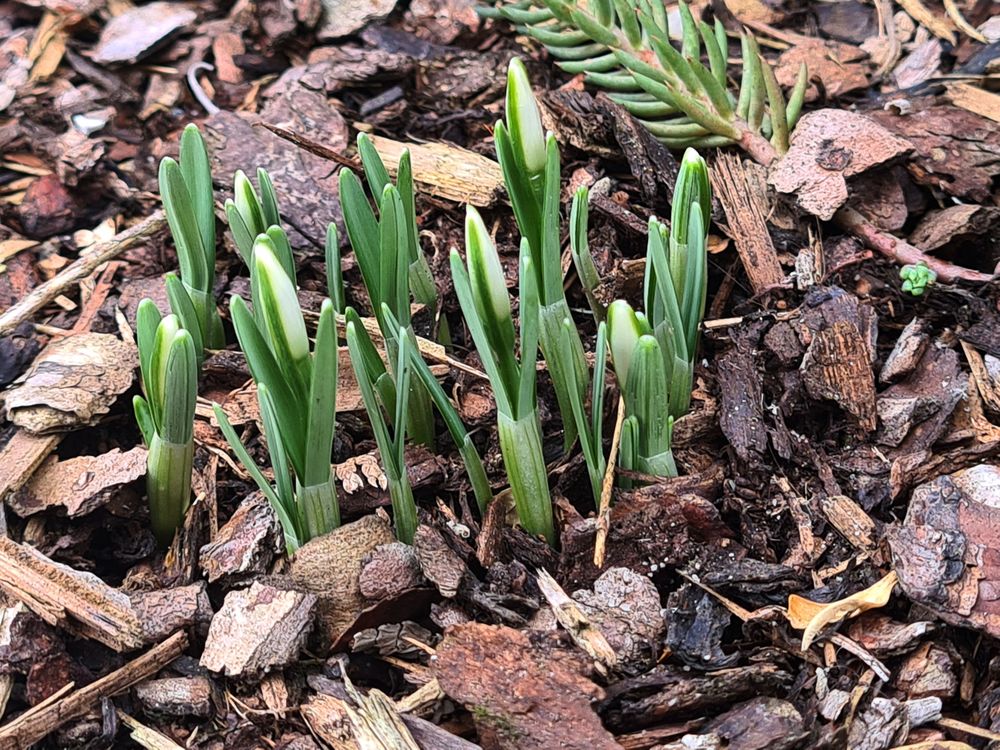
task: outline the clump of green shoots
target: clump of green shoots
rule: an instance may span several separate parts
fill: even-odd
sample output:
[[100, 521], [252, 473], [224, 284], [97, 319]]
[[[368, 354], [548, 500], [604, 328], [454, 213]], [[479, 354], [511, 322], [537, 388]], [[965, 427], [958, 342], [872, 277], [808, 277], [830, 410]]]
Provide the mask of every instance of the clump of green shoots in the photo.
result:
[[[456, 293], [471, 335], [493, 389], [496, 404], [499, 442], [520, 522], [529, 533], [543, 536], [551, 545], [555, 537], [536, 392], [536, 361], [539, 333], [539, 296], [532, 252], [527, 239], [522, 239], [520, 250], [520, 361], [516, 353], [517, 343], [511, 309], [503, 272], [496, 249], [477, 210], [469, 206], [466, 219], [466, 263], [454, 248], [450, 260]], [[554, 334], [563, 330], [561, 320]]]
[[[358, 178], [347, 169], [340, 174], [341, 200], [349, 237], [356, 255], [395, 378], [390, 376], [381, 357], [368, 356], [362, 361], [364, 368], [357, 378], [378, 386], [379, 407], [367, 409], [375, 432], [401, 440], [405, 431], [389, 420], [395, 411], [388, 406], [393, 402], [406, 404], [407, 432], [433, 442], [434, 425], [427, 398], [436, 406], [461, 454], [480, 509], [484, 513], [492, 493], [480, 456], [448, 396], [420, 355], [410, 316], [410, 294], [418, 301], [431, 300], [430, 289], [434, 289], [433, 302], [436, 306], [436, 288], [422, 252], [413, 244], [417, 237], [412, 178], [408, 151], [404, 151], [398, 165], [396, 186], [389, 182], [384, 164], [367, 135], [361, 134], [357, 141], [370, 190], [382, 183], [378, 219], [374, 214]], [[326, 244], [328, 273], [331, 289], [342, 288], [339, 248], [335, 228], [331, 225]], [[356, 312], [348, 309], [348, 324], [353, 318], [358, 350], [369, 354], [376, 349]], [[392, 391], [401, 376], [398, 367], [411, 368], [417, 379], [406, 378], [410, 392], [401, 397]], [[407, 481], [404, 470], [390, 465], [392, 457], [385, 459], [390, 483]], [[395, 494], [403, 502], [411, 493], [400, 487]], [[408, 507], [396, 517], [407, 518]]]
[[205, 348], [216, 349], [225, 345], [224, 335], [214, 296], [216, 235], [213, 190], [208, 153], [198, 128], [192, 124], [185, 127], [180, 140], [180, 163], [167, 156], [161, 161], [159, 169], [159, 186], [168, 223], [178, 255], [181, 275], [168, 274], [165, 279], [172, 312], [177, 315], [183, 328], [192, 336], [199, 361]]
[[[579, 436], [596, 504], [600, 498], [607, 463], [603, 448], [603, 410], [606, 334], [601, 321], [604, 311], [595, 294], [599, 279], [587, 243], [588, 216], [586, 191], [575, 196], [570, 218], [571, 248], [578, 275], [599, 325], [596, 360], [592, 379], [585, 357], [581, 338], [571, 316], [564, 292], [561, 259], [560, 216], [561, 172], [558, 146], [552, 133], [544, 135], [539, 110], [522, 62], [515, 58], [509, 65], [506, 104], [506, 122], [497, 123], [495, 131], [497, 153], [520, 232], [528, 246], [536, 276], [539, 304], [539, 342], [552, 380], [563, 421], [566, 449]], [[590, 383], [590, 416], [586, 411], [587, 384]]]
[[410, 341], [404, 329], [397, 332], [397, 345], [393, 347], [392, 378], [358, 315], [352, 308], [348, 308], [346, 316], [346, 335], [352, 364], [387, 477], [397, 538], [408, 544], [412, 543], [417, 524], [417, 511], [405, 463], [406, 416], [411, 392], [409, 384], [412, 367], [407, 351]]
[[636, 312], [625, 300], [616, 300], [608, 309], [609, 338], [614, 366], [625, 401], [626, 417], [623, 424], [619, 462], [623, 468], [659, 476], [676, 476], [676, 469], [671, 448], [673, 421], [687, 412], [690, 405], [694, 366], [707, 290], [707, 233], [710, 216], [711, 195], [705, 161], [690, 148], [684, 155], [674, 194], [670, 229], [654, 218], [649, 223], [644, 291], [645, 312]]
[[[412, 294], [418, 303], [437, 307], [437, 290], [426, 259], [419, 245], [415, 214], [415, 200], [409, 152], [404, 150], [398, 163], [396, 184], [392, 183], [384, 164], [367, 134], [360, 134], [357, 143], [367, 182], [375, 200], [378, 216], [372, 208], [359, 178], [349, 169], [342, 170], [339, 179], [341, 203], [347, 230], [374, 313], [384, 337], [389, 337], [389, 327], [382, 311], [384, 305], [404, 328], [411, 329], [410, 299]], [[408, 399], [408, 433], [417, 442], [433, 448], [435, 433], [430, 394], [420, 382], [413, 382]]]
[[574, 325], [568, 334], [563, 330], [565, 320], [572, 318], [564, 293], [560, 233], [560, 202], [561, 180], [559, 148], [553, 134], [544, 134], [538, 107], [522, 62], [515, 57], [509, 64], [506, 97], [505, 121], [496, 122], [495, 133], [497, 155], [520, 233], [527, 245], [539, 303], [539, 342], [552, 380], [564, 426], [564, 446], [567, 450], [576, 438], [577, 426], [574, 414], [574, 402], [583, 399], [588, 373], [582, 342]]
[[[227, 199], [224, 206], [229, 226], [235, 243], [245, 263], [251, 265], [253, 248], [258, 236], [267, 232], [269, 228], [281, 226], [277, 197], [273, 184], [268, 172], [262, 168], [258, 168], [257, 175], [260, 188], [259, 194], [243, 171], [237, 171], [234, 177], [234, 198]], [[287, 256], [291, 257], [290, 248]]]
[[307, 541], [339, 526], [340, 518], [331, 466], [335, 421], [338, 355], [334, 305], [329, 299], [322, 303], [313, 352], [296, 295], [294, 267], [287, 237], [279, 226], [272, 225], [256, 237], [247, 254], [249, 258], [253, 313], [239, 296], [231, 298], [230, 309], [237, 336], [257, 388], [260, 412], [274, 476], [274, 485], [267, 480], [244, 447], [218, 404], [214, 412], [228, 442], [276, 511], [281, 522], [288, 550], [292, 553]]
[[162, 317], [153, 300], [145, 299], [139, 305], [136, 323], [142, 385], [145, 396], [134, 396], [133, 405], [137, 421], [148, 449], [147, 468], [147, 488], [152, 529], [159, 544], [164, 547], [169, 545], [177, 529], [181, 526], [190, 503], [193, 450], [193, 424], [198, 385], [198, 356], [193, 335], [182, 327], [180, 319], [174, 314]]

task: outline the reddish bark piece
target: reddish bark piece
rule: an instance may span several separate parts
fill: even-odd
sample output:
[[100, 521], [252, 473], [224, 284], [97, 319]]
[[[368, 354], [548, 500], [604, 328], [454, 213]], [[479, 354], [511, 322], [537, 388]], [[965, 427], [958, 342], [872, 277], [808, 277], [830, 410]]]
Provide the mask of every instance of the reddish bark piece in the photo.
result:
[[292, 591], [285, 591], [256, 582], [249, 589], [228, 594], [222, 607], [212, 620], [200, 662], [206, 669], [232, 676], [256, 676], [291, 663], [304, 645], [312, 627], [316, 596]]
[[606, 731], [589, 703], [603, 696], [603, 691], [587, 677], [588, 662], [580, 652], [571, 651], [547, 639], [532, 640], [527, 633], [504, 627], [471, 623], [450, 628], [438, 649], [433, 670], [443, 690], [473, 713], [483, 747], [528, 750], [560, 747], [566, 750], [613, 750], [618, 747], [611, 734]]
[[[808, 38], [801, 41], [781, 54], [775, 66], [775, 74], [779, 83], [786, 88], [794, 87], [801, 64], [806, 63], [811, 81], [820, 80], [825, 97], [833, 98], [867, 87], [870, 64], [866, 61], [867, 55], [855, 46], [830, 41]], [[813, 101], [820, 97], [820, 90], [813, 82], [806, 91], [806, 101]]]
[[912, 147], [908, 142], [896, 136], [873, 120], [859, 114], [843, 110], [823, 109], [804, 115], [792, 135], [790, 149], [771, 169], [769, 181], [779, 192], [793, 194], [801, 208], [825, 220], [830, 220], [849, 197], [846, 179], [906, 154]]
[[21, 517], [52, 509], [62, 510], [70, 517], [86, 515], [104, 504], [125, 486], [145, 475], [147, 451], [140, 445], [124, 453], [117, 448], [99, 456], [82, 456], [61, 461], [51, 460], [42, 465], [25, 485], [8, 500], [11, 509]]
[[197, 17], [195, 11], [183, 5], [171, 2], [154, 2], [147, 5], [132, 8], [112, 18], [103, 29], [98, 43], [92, 54], [92, 60], [102, 64], [133, 62], [149, 54], [173, 35], [194, 22]]
[[936, 188], [950, 195], [983, 203], [991, 201], [992, 180], [1000, 171], [1000, 130], [995, 122], [957, 107], [947, 106], [934, 106], [904, 115], [888, 110], [870, 111], [869, 116], [893, 133], [909, 142], [915, 149], [915, 153], [907, 164], [908, 171], [918, 183]]
[[54, 235], [68, 232], [76, 226], [76, 212], [79, 207], [71, 194], [56, 175], [50, 174], [35, 179], [28, 188], [22, 201], [18, 208], [18, 215], [26, 236], [36, 239], [44, 239]]
[[900, 586], [910, 599], [932, 610], [948, 624], [974, 628], [1000, 638], [1000, 598], [996, 593], [1000, 588], [1000, 466], [980, 465], [948, 476], [940, 477], [914, 489], [904, 524], [890, 532], [889, 541]]
[[17, 604], [0, 610], [0, 675], [27, 673], [33, 664], [42, 662], [53, 656], [65, 652], [65, 644], [63, 639], [56, 629], [32, 612], [23, 604]]
[[94, 675], [70, 656], [65, 650], [47, 656], [31, 665], [26, 678], [25, 697], [29, 705], [36, 706], [57, 693], [69, 683], [85, 684], [93, 680]]

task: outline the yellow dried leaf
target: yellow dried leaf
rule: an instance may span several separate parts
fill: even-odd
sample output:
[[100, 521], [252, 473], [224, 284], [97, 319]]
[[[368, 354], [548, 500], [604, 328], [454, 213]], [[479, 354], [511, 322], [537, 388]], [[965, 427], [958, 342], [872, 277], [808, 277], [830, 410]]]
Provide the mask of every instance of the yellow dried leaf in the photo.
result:
[[794, 628], [803, 630], [802, 651], [807, 650], [820, 630], [830, 624], [854, 617], [865, 611], [885, 606], [897, 581], [897, 574], [891, 571], [888, 575], [870, 587], [838, 601], [823, 604], [795, 595], [789, 595], [787, 618]]

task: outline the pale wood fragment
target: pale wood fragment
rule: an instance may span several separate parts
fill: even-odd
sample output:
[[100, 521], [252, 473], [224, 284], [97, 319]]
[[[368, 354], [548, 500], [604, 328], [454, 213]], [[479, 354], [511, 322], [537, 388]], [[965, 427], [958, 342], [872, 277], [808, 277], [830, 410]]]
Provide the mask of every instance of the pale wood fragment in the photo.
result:
[[118, 719], [131, 730], [130, 739], [147, 750], [184, 750], [182, 747], [167, 737], [143, 724], [133, 717], [121, 710], [117, 710]]
[[954, 105], [978, 115], [988, 118], [996, 122], [1000, 122], [1000, 95], [966, 83], [958, 83], [947, 87], [948, 97]]
[[45, 621], [79, 635], [97, 640], [115, 650], [121, 652], [140, 648], [144, 642], [142, 623], [126, 594], [106, 584], [97, 577], [54, 562], [35, 549], [19, 544], [5, 537], [0, 537], [0, 588], [10, 596], [23, 602]]
[[467, 203], [479, 207], [493, 206], [504, 194], [502, 171], [498, 163], [484, 156], [448, 143], [412, 144], [372, 135], [371, 139], [391, 175], [395, 177], [396, 165], [404, 150], [409, 149], [415, 183], [421, 193], [461, 203]]
[[570, 598], [549, 573], [543, 569], [538, 571], [537, 581], [540, 589], [556, 618], [570, 636], [574, 643], [605, 668], [613, 668], [617, 662], [616, 653], [600, 630], [590, 621], [577, 602]]
[[755, 165], [745, 164], [738, 155], [720, 153], [712, 164], [710, 175], [713, 189], [724, 209], [729, 226], [729, 235], [733, 240], [752, 286], [757, 294], [782, 283], [784, 276], [766, 224], [766, 218], [769, 212], [765, 178], [756, 171], [764, 169]]

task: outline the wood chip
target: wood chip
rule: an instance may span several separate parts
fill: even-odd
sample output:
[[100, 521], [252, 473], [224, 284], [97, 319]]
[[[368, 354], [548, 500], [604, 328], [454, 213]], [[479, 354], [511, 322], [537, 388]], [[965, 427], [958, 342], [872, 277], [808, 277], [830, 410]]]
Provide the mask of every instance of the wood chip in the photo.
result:
[[241, 580], [252, 575], [266, 573], [275, 557], [281, 553], [284, 547], [284, 540], [278, 520], [269, 503], [260, 492], [254, 492], [245, 499], [209, 544], [201, 548], [199, 555], [199, 565], [211, 584], [222, 579], [230, 582]]
[[415, 182], [419, 192], [459, 203], [468, 203], [478, 207], [488, 207], [496, 204], [505, 193], [502, 174], [498, 163], [477, 153], [446, 143], [409, 144], [379, 136], [372, 136], [373, 143], [386, 165], [391, 175], [395, 177], [395, 169], [402, 151], [409, 148]]
[[145, 476], [146, 470], [147, 451], [141, 444], [123, 453], [117, 448], [99, 456], [81, 456], [61, 461], [53, 460], [43, 464], [22, 489], [12, 495], [8, 502], [10, 508], [22, 518], [47, 510], [60, 510], [70, 517], [83, 516], [102, 506], [125, 486]]
[[190, 716], [204, 718], [212, 716], [214, 712], [215, 691], [210, 678], [202, 676], [174, 677], [146, 680], [135, 686], [134, 693], [136, 699], [146, 713], [173, 716]]
[[897, 137], [873, 120], [859, 114], [844, 110], [822, 109], [805, 114], [792, 134], [790, 150], [771, 168], [769, 182], [781, 193], [795, 194], [797, 203], [801, 208], [822, 219], [829, 220], [848, 199], [847, 178], [902, 156], [913, 148], [909, 143]]
[[270, 671], [290, 664], [298, 655], [312, 629], [316, 597], [311, 594], [282, 590], [255, 581], [248, 590], [230, 592], [226, 597], [222, 607], [213, 617], [200, 662], [207, 669], [230, 676], [260, 676]]
[[1000, 637], [1000, 604], [993, 593], [1000, 584], [1000, 545], [997, 531], [1000, 527], [1000, 467], [984, 464], [935, 479], [914, 489], [903, 525], [890, 533], [889, 538], [894, 564], [903, 591], [913, 601], [929, 608], [949, 624], [975, 628], [994, 637]]
[[10, 596], [21, 601], [48, 623], [62, 627], [81, 636], [95, 639], [119, 652], [133, 650], [142, 646], [145, 642], [142, 624], [126, 594], [109, 586], [92, 574], [80, 572], [52, 561], [36, 550], [0, 536], [0, 588]]
[[836, 496], [825, 496], [820, 499], [820, 507], [827, 520], [857, 549], [863, 552], [870, 551], [876, 544], [876, 524], [855, 501], [843, 495]]
[[395, 541], [390, 525], [382, 516], [370, 515], [346, 524], [325, 535], [313, 539], [298, 550], [292, 559], [289, 574], [296, 586], [317, 596], [319, 600], [319, 623], [322, 638], [327, 645], [335, 643], [354, 622], [365, 606], [359, 582], [363, 558], [376, 548]]
[[95, 63], [106, 64], [134, 62], [148, 55], [171, 36], [194, 22], [198, 16], [193, 9], [170, 2], [154, 2], [149, 4], [132, 8], [111, 19], [102, 31], [99, 41], [91, 56]]
[[712, 163], [710, 173], [713, 188], [725, 212], [728, 225], [727, 235], [733, 239], [745, 270], [755, 292], [759, 294], [782, 283], [784, 276], [765, 220], [771, 209], [767, 195], [766, 178], [761, 167], [744, 162], [739, 156], [721, 152]]
[[119, 395], [131, 387], [138, 362], [136, 346], [109, 334], [84, 333], [55, 340], [46, 346], [28, 371], [5, 395], [5, 405], [9, 420], [37, 434], [55, 432], [96, 423], [110, 408]]
[[8, 494], [17, 490], [30, 480], [36, 470], [61, 441], [61, 435], [34, 435], [27, 431], [18, 429], [0, 452], [0, 503], [4, 500]]
[[930, 338], [924, 331], [924, 322], [919, 318], [915, 317], [906, 326], [897, 339], [892, 350], [886, 360], [879, 375], [879, 381], [883, 384], [889, 384], [901, 380], [913, 372], [924, 353]]
[[845, 320], [838, 320], [828, 327], [816, 332], [803, 359], [801, 370], [805, 386], [811, 397], [835, 401], [849, 413], [856, 417], [861, 428], [867, 432], [873, 431], [877, 426], [874, 378], [870, 361], [871, 351], [854, 324]]
[[604, 692], [585, 676], [588, 659], [578, 652], [565, 650], [549, 642], [533, 642], [527, 633], [509, 628], [471, 623], [448, 628], [433, 665], [435, 675], [446, 693], [472, 711], [481, 737], [486, 744], [511, 750], [540, 750], [557, 747], [567, 750], [614, 750], [619, 747], [593, 710], [591, 702]]

